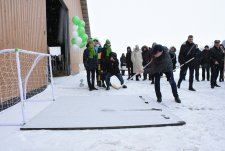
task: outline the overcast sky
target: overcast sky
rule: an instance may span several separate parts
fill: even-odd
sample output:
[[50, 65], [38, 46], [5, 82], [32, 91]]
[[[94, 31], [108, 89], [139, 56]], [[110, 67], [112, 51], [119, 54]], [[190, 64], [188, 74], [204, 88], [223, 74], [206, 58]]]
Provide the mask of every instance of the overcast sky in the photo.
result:
[[126, 47], [130, 45], [133, 49], [137, 43], [140, 47], [146, 45], [151, 46], [153, 42], [159, 43], [168, 47], [173, 46], [180, 50], [180, 45], [186, 40], [188, 35], [191, 34], [194, 36], [194, 42], [198, 44], [200, 47], [206, 45], [212, 45], [212, 43], [215, 39], [224, 40], [225, 38], [225, 0], [87, 0], [88, 5], [89, 17], [92, 38], [97, 37], [103, 45], [106, 39], [110, 39], [112, 44], [112, 49], [120, 55], [122, 52], [126, 52]]

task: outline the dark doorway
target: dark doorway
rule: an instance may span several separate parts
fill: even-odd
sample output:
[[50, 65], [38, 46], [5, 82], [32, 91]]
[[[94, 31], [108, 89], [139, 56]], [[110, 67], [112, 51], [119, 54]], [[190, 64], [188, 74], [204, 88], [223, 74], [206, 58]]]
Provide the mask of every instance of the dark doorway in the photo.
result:
[[[53, 75], [56, 76], [61, 76], [70, 75], [70, 60], [69, 39], [69, 24], [68, 9], [63, 1], [64, 0], [46, 0], [46, 7], [47, 27], [47, 43], [49, 48], [56, 47], [60, 48], [60, 54], [56, 55], [52, 58], [53, 70]], [[51, 51], [55, 51], [55, 49], [51, 49]]]

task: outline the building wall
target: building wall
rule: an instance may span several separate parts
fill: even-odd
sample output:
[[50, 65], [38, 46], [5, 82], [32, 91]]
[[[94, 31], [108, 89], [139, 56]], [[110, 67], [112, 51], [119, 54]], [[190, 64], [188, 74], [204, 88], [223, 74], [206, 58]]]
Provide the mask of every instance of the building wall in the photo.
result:
[[[47, 53], [47, 45], [46, 4], [46, 0], [0, 0], [0, 50], [5, 49], [14, 48], [18, 48], [45, 53]], [[0, 85], [0, 104], [5, 101], [9, 100], [11, 98], [18, 97], [17, 77], [15, 65], [15, 61], [6, 60], [5, 57], [8, 58], [7, 55], [0, 55]], [[35, 69], [30, 78], [28, 85], [28, 91], [32, 91], [39, 88], [44, 86], [47, 80], [45, 76], [46, 76], [46, 72], [44, 67], [47, 63], [47, 59], [44, 59]], [[67, 6], [69, 13], [69, 36], [71, 40], [72, 34], [72, 16], [79, 16], [82, 20], [82, 13], [80, 0], [64, 0], [64, 2]], [[71, 74], [75, 74], [79, 72], [79, 65], [82, 61], [83, 49], [76, 53], [73, 49], [70, 43]], [[26, 55], [22, 55], [21, 60], [22, 76], [24, 79], [31, 66], [30, 62], [31, 62], [35, 59], [30, 56]], [[12, 66], [11, 70], [6, 68]], [[8, 55], [12, 58], [16, 56]], [[42, 81], [38, 83], [36, 81]], [[36, 79], [39, 78], [39, 80]]]
[[[46, 13], [46, 0], [0, 0], [0, 50], [4, 49], [17, 48], [34, 51], [45, 53], [47, 53]], [[18, 90], [16, 66], [15, 58], [15, 54], [0, 54], [0, 71], [1, 69], [0, 78], [0, 100], [1, 98], [0, 106], [4, 102], [13, 100], [18, 97], [19, 94]], [[44, 59], [36, 66], [34, 71], [31, 75], [28, 84], [27, 92], [40, 88], [47, 84], [46, 80], [47, 81], [45, 72], [47, 59]], [[21, 54], [20, 58], [21, 60], [21, 68], [22, 80], [24, 80], [36, 56], [31, 55]]]
[[21, 48], [27, 50], [37, 51], [45, 53], [47, 53], [47, 46], [46, 23], [46, 4], [45, 0], [0, 0], [0, 34], [1, 32], [0, 41], [0, 51], [1, 49], [12, 48]]

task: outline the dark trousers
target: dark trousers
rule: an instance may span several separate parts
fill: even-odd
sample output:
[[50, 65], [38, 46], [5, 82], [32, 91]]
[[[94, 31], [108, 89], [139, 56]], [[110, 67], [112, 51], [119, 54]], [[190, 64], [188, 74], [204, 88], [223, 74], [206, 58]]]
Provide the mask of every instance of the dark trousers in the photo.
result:
[[147, 79], [147, 75], [149, 77], [149, 81], [151, 79], [150, 76], [151, 75], [147, 73], [143, 73], [143, 78], [146, 79]]
[[133, 66], [129, 67], [128, 68], [128, 78], [131, 78], [133, 75]]
[[152, 75], [150, 75], [150, 78], [152, 81], [153, 84], [155, 80], [154, 74]]
[[178, 85], [180, 85], [182, 81], [185, 77], [186, 75], [187, 69], [189, 69], [189, 88], [192, 88], [193, 87], [193, 83], [194, 71], [194, 67], [187, 64], [183, 66], [182, 65], [180, 72], [180, 76], [178, 81]]
[[218, 83], [216, 82], [219, 74], [219, 65], [211, 65], [211, 86], [214, 86]]
[[198, 82], [199, 80], [199, 71], [200, 65], [196, 65], [195, 70], [194, 68], [195, 72], [195, 78]]
[[[165, 74], [167, 78], [167, 81], [170, 83], [173, 95], [175, 98], [179, 96], [178, 95], [176, 83], [174, 79], [173, 72], [174, 71], [169, 71], [171, 72], [166, 72]], [[160, 81], [161, 77], [160, 73], [156, 73], [158, 74], [154, 74], [155, 78], [155, 91], [157, 98], [161, 98], [162, 96], [160, 90]]]
[[94, 88], [95, 76], [95, 70], [86, 70], [87, 74], [87, 80], [89, 88], [90, 89]]
[[208, 64], [202, 64], [202, 80], [205, 80], [205, 71], [206, 73], [208, 82], [210, 78], [210, 65]]
[[[113, 77], [114, 74], [112, 74], [108, 72], [107, 71], [106, 78], [106, 84], [108, 88], [110, 85], [110, 79], [112, 75]], [[121, 86], [124, 82], [122, 75], [120, 73], [116, 73], [118, 74], [115, 74], [115, 76], [118, 78], [121, 84]]]
[[121, 70], [122, 77], [123, 76], [125, 75], [125, 70]]
[[219, 67], [220, 76], [219, 79], [221, 81], [225, 80], [224, 79], [224, 62], [222, 62]]

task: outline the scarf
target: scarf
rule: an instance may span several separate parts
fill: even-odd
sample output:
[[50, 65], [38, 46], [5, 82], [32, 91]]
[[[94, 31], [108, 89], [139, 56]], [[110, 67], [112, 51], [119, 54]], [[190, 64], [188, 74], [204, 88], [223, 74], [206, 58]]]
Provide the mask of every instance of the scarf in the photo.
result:
[[108, 59], [110, 52], [111, 54], [112, 50], [111, 47], [106, 47], [106, 56]]
[[96, 53], [94, 47], [88, 47], [89, 55], [89, 59], [93, 59], [94, 57], [95, 55], [96, 57]]

